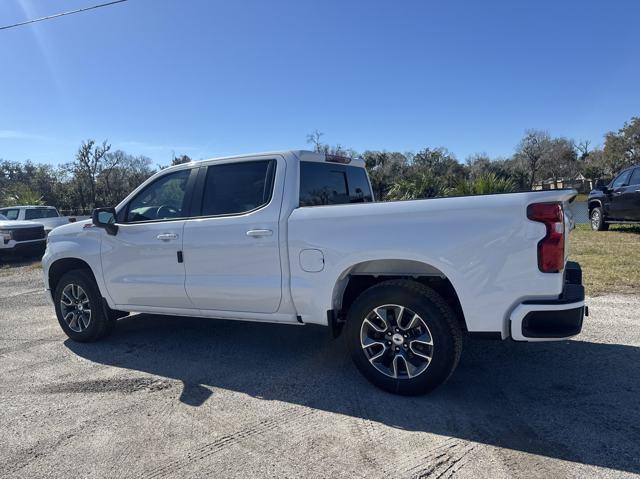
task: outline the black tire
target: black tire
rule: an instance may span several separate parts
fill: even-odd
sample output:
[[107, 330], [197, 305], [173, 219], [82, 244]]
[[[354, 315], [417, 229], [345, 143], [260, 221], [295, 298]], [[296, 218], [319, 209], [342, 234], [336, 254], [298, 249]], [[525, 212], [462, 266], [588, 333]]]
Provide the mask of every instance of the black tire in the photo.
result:
[[[115, 320], [111, 318], [107, 308], [103, 307], [103, 301], [97, 285], [91, 272], [84, 269], [70, 271], [64, 274], [56, 286], [53, 298], [57, 319], [65, 334], [74, 341], [83, 342], [90, 342], [98, 340], [110, 333], [115, 325]], [[79, 320], [72, 319], [69, 323], [64, 319], [62, 301], [64, 289], [71, 285], [78, 285], [84, 293], [81, 297], [87, 299], [89, 308], [91, 312], [88, 321], [80, 325]], [[67, 296], [64, 300], [68, 302]]]
[[609, 229], [609, 224], [605, 222], [604, 214], [601, 207], [596, 207], [591, 210], [590, 215], [590, 222], [592, 230], [597, 231], [605, 231]]
[[[351, 306], [347, 315], [346, 332], [345, 336], [350, 353], [355, 364], [362, 374], [375, 385], [389, 392], [405, 395], [414, 395], [427, 393], [445, 382], [451, 375], [459, 362], [462, 346], [462, 332], [456, 314], [440, 295], [430, 288], [414, 281], [406, 280], [389, 280], [375, 285], [364, 291]], [[424, 370], [413, 377], [409, 376], [409, 364], [404, 360], [404, 368], [395, 366], [396, 359], [392, 359], [394, 377], [379, 370], [380, 364], [374, 366], [363, 346], [361, 335], [369, 325], [363, 326], [365, 319], [372, 318], [375, 309], [385, 305], [401, 305], [405, 310], [398, 309], [401, 322], [407, 324], [403, 311], [413, 312], [421, 318], [431, 338], [432, 345], [430, 349], [431, 359]], [[380, 361], [384, 361], [385, 355], [389, 358], [402, 354], [406, 359], [414, 350], [410, 339], [404, 339], [407, 344], [395, 345], [384, 336], [386, 347]], [[379, 334], [375, 329], [372, 334], [389, 335], [390, 330]], [[399, 369], [404, 369], [404, 377], [399, 373]], [[390, 322], [394, 322], [393, 313]]]

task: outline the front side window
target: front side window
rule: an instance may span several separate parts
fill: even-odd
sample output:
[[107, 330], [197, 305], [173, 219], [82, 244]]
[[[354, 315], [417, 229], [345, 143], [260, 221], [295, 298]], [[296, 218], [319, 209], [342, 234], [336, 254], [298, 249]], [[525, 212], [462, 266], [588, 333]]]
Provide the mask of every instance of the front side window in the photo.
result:
[[5, 216], [8, 220], [17, 220], [19, 215], [19, 210], [17, 209], [3, 209], [5, 210], [0, 210], [0, 213]]
[[126, 219], [127, 222], [135, 222], [157, 220], [164, 220], [180, 218], [185, 216], [184, 205], [187, 183], [191, 170], [187, 169], [165, 175], [149, 185], [140, 192], [134, 198], [129, 204]]
[[231, 163], [208, 166], [202, 200], [201, 215], [206, 216], [240, 214], [254, 210], [267, 204], [271, 198], [276, 164], [275, 160], [254, 161]]
[[316, 162], [304, 162], [300, 162], [300, 187], [299, 206], [316, 206], [368, 202], [372, 202], [372, 193], [364, 168], [337, 164]]
[[45, 218], [50, 218], [59, 217], [55, 209], [47, 208], [35, 208], [33, 209], [25, 209], [25, 220], [29, 220]]
[[640, 185], [640, 167], [634, 169], [632, 173], [628, 184], [631, 185]]
[[628, 180], [631, 173], [631, 169], [622, 173], [613, 181], [612, 185], [612, 189], [619, 188], [627, 184], [627, 180]]

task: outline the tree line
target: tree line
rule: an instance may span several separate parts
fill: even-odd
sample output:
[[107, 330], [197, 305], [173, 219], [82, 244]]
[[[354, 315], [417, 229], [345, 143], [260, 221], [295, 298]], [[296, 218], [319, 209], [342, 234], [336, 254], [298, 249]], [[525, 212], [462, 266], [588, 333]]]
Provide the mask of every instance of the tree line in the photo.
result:
[[[78, 214], [87, 213], [96, 207], [107, 206], [114, 206], [145, 180], [164, 166], [154, 166], [151, 159], [142, 155], [131, 155], [121, 150], [112, 151], [111, 145], [106, 141], [99, 143], [93, 140], [88, 140], [81, 143], [73, 161], [57, 166], [46, 164], [37, 164], [30, 161], [23, 163], [14, 161], [0, 160], [0, 205], [51, 205], [68, 214]], [[191, 161], [187, 154], [173, 157], [169, 166]]]
[[316, 131], [307, 136], [307, 142], [313, 145], [316, 151], [364, 158], [369, 173], [376, 198], [386, 200], [423, 198], [452, 195], [482, 194], [531, 190], [543, 180], [561, 186], [561, 181], [574, 179], [581, 175], [595, 183], [607, 181], [625, 167], [640, 163], [640, 117], [633, 117], [617, 131], [604, 134], [604, 147], [592, 147], [589, 141], [577, 141], [564, 137], [552, 137], [548, 132], [539, 130], [527, 130], [509, 158], [492, 158], [484, 154], [474, 154], [462, 163], [444, 147], [422, 149], [416, 153], [381, 151], [365, 151], [361, 154], [341, 145], [331, 146], [321, 141], [323, 133]]
[[[323, 134], [317, 130], [308, 136], [307, 140], [316, 151], [363, 158], [369, 173], [376, 198], [382, 200], [405, 199], [531, 190], [537, 182], [576, 178], [580, 174], [591, 180], [609, 179], [624, 167], [640, 163], [640, 117], [633, 117], [617, 131], [604, 134], [604, 147], [592, 147], [588, 141], [577, 141], [563, 137], [552, 137], [549, 133], [539, 130], [527, 130], [509, 158], [491, 158], [484, 154], [472, 155], [463, 164], [445, 147], [427, 147], [415, 153], [367, 150], [361, 153], [339, 145], [330, 146], [322, 141]], [[25, 204], [48, 204], [71, 214], [86, 212], [95, 207], [116, 205], [137, 186], [164, 166], [153, 166], [153, 162], [149, 157], [132, 155], [120, 150], [113, 151], [110, 143], [87, 140], [80, 145], [72, 161], [58, 166], [4, 160], [0, 160], [0, 205]], [[171, 165], [192, 161], [186, 154], [172, 157]]]

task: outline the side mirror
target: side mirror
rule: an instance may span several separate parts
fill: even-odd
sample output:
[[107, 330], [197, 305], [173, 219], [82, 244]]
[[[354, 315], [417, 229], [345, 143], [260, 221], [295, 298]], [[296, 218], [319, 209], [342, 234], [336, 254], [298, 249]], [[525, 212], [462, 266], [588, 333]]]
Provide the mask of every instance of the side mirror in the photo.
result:
[[108, 208], [98, 208], [93, 211], [92, 218], [92, 222], [94, 226], [105, 229], [106, 232], [111, 235], [116, 235], [118, 231], [118, 227], [116, 223], [116, 212], [114, 208], [110, 207]]
[[596, 188], [606, 194], [610, 192], [611, 191], [608, 186], [609, 185], [601, 185]]

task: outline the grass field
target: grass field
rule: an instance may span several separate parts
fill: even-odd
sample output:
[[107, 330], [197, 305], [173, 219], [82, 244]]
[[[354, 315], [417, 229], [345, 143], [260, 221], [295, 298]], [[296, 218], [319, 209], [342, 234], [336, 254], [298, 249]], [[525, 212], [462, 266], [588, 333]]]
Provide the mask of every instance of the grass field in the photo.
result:
[[605, 232], [593, 232], [588, 225], [578, 225], [571, 234], [570, 241], [570, 259], [580, 263], [583, 271], [583, 281], [585, 285], [587, 295], [592, 296], [607, 293], [640, 293], [640, 226], [611, 226], [610, 230]]

